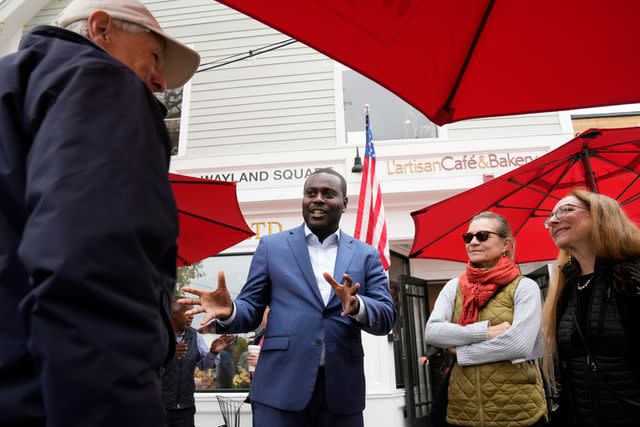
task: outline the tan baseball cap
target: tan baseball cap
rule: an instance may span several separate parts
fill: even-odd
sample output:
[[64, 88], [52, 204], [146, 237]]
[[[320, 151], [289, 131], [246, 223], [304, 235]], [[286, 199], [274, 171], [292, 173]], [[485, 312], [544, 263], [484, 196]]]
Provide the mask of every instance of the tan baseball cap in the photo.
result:
[[95, 11], [100, 10], [107, 12], [113, 18], [139, 25], [159, 35], [166, 40], [165, 63], [163, 72], [166, 82], [167, 89], [172, 89], [184, 85], [195, 73], [200, 63], [200, 57], [198, 53], [165, 33], [151, 13], [143, 4], [136, 0], [74, 0], [65, 8], [55, 20], [54, 25], [63, 28], [74, 22], [86, 19]]

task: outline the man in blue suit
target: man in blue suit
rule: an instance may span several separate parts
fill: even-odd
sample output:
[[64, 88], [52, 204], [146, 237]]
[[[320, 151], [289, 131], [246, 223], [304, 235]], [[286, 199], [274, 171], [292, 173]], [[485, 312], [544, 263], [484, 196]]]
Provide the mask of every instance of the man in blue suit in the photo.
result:
[[386, 335], [391, 329], [397, 317], [377, 250], [340, 231], [339, 221], [347, 206], [346, 183], [343, 177], [331, 169], [321, 169], [310, 175], [305, 183], [302, 210], [304, 224], [296, 228], [262, 238], [254, 254], [247, 281], [238, 297], [233, 302], [226, 288], [223, 271], [218, 274], [218, 289], [212, 292], [189, 288], [183, 289], [200, 297], [181, 301], [197, 304], [192, 313], [206, 312], [204, 323], [216, 317], [216, 331], [237, 333], [254, 330], [260, 322], [266, 306], [270, 305], [266, 334], [250, 391], [254, 427], [363, 426], [362, 412], [365, 406], [365, 384], [361, 330], [377, 335]]

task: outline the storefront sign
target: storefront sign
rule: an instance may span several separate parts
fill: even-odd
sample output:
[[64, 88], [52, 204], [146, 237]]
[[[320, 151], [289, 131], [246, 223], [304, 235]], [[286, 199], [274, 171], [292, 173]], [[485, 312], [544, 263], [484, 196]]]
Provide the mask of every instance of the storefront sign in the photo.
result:
[[455, 155], [448, 155], [436, 158], [392, 159], [385, 162], [386, 167], [382, 170], [387, 176], [394, 177], [404, 177], [436, 173], [443, 174], [451, 172], [466, 172], [481, 171], [485, 172], [489, 169], [495, 169], [506, 168], [513, 169], [526, 164], [534, 160], [546, 152], [511, 153], [507, 152], [505, 153], [478, 153]]
[[[240, 184], [245, 183], [252, 183], [275, 184], [281, 183], [290, 184], [297, 182], [303, 182], [314, 172], [327, 166], [315, 166], [311, 167], [272, 168], [268, 169], [254, 169], [230, 171], [223, 171], [198, 174], [199, 178], [215, 179], [221, 181], [235, 181]], [[334, 166], [329, 166], [341, 173], [345, 172]]]
[[252, 230], [256, 233], [251, 239], [258, 240], [263, 236], [268, 235], [275, 234], [280, 232], [284, 230], [282, 223], [277, 221], [261, 221], [257, 222], [250, 222], [249, 225]]
[[[378, 170], [383, 176], [392, 179], [404, 179], [418, 176], [455, 175], [462, 175], [470, 173], [490, 174], [513, 169], [526, 164], [547, 153], [545, 151], [533, 152], [495, 152], [452, 154], [436, 157], [395, 158], [390, 159], [378, 158]], [[346, 177], [345, 163], [341, 162], [329, 164], [317, 165], [303, 165], [287, 167], [223, 170], [204, 170], [178, 171], [176, 172], [209, 179], [237, 182], [239, 189], [258, 188], [301, 185], [312, 173], [321, 168], [330, 167]]]

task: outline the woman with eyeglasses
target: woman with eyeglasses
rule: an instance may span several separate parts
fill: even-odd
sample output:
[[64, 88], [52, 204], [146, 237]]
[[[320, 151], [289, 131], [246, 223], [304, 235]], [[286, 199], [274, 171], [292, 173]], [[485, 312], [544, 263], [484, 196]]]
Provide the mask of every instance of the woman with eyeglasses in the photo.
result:
[[545, 224], [560, 251], [557, 261], [558, 270], [553, 274], [543, 309], [542, 329], [545, 339], [545, 356], [542, 364], [546, 378], [557, 379], [559, 383], [551, 382], [555, 392], [559, 389], [559, 425], [594, 426], [640, 426], [640, 369], [635, 349], [640, 338], [640, 252], [640, 229], [625, 214], [617, 202], [606, 196], [578, 189], [558, 202]]
[[509, 224], [503, 216], [491, 212], [482, 212], [472, 219], [466, 232], [462, 236], [469, 259], [465, 273], [449, 281], [439, 294], [426, 326], [425, 337], [427, 343], [454, 352], [457, 360], [452, 369], [448, 392], [447, 423], [466, 426], [494, 426], [498, 427], [543, 425], [547, 419], [546, 402], [539, 368], [535, 361], [542, 353], [540, 332], [541, 298], [539, 287], [533, 280], [523, 277], [515, 263], [515, 241]]

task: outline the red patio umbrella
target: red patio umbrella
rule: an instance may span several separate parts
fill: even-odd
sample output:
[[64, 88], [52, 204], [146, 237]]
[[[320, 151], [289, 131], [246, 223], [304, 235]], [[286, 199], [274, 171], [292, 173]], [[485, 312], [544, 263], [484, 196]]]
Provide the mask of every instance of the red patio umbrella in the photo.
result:
[[190, 265], [205, 258], [212, 256], [256, 234], [248, 227], [240, 210], [236, 194], [236, 183], [197, 178], [175, 174], [169, 174], [170, 180], [178, 208], [179, 228], [177, 266]]
[[635, 53], [640, 34], [637, 18], [640, 14], [640, 3], [636, 0], [541, 0], [533, 2], [502, 0], [348, 0], [218, 0], [310, 46], [361, 73], [395, 93], [439, 125], [471, 118], [640, 102], [640, 86], [636, 83], [640, 70], [640, 58]]
[[543, 224], [557, 202], [575, 187], [588, 188], [615, 198], [634, 221], [640, 222], [640, 127], [614, 129], [590, 129], [558, 148], [521, 167], [488, 182], [423, 209], [411, 213], [415, 226], [415, 235], [410, 256], [416, 258], [431, 258], [465, 262], [467, 257], [461, 235], [466, 232], [469, 220], [480, 211], [489, 210], [503, 215], [510, 223], [517, 242], [517, 261], [522, 263], [555, 259], [558, 252]]

